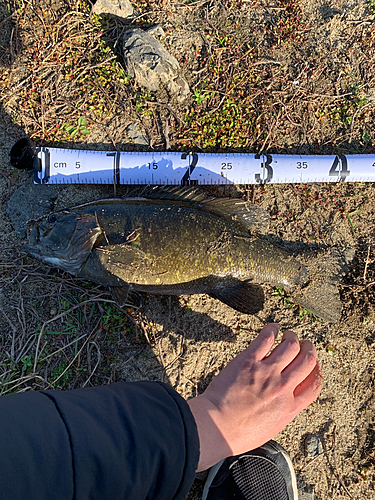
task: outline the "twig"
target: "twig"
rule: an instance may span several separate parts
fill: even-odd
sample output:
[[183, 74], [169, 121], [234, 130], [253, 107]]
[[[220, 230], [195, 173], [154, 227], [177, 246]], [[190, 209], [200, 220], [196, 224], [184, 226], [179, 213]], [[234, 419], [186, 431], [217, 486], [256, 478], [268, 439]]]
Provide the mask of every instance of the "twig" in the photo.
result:
[[164, 379], [165, 371], [165, 367], [164, 358], [161, 349], [161, 342], [163, 338], [166, 328], [170, 321], [171, 311], [171, 297], [169, 296], [168, 298], [169, 300], [168, 315], [164, 323], [163, 328], [163, 329], [159, 338], [158, 345], [159, 356], [162, 369], [161, 381], [165, 380]]
[[146, 339], [148, 343], [149, 345], [150, 343], [150, 339], [149, 339], [147, 331], [144, 325], [142, 320], [141, 319], [140, 324], [141, 328]]
[[277, 123], [281, 114], [281, 110], [279, 110], [279, 112], [277, 116], [270, 127], [267, 136], [264, 141], [260, 149], [260, 151], [264, 151], [264, 150], [269, 139], [271, 135], [273, 129]]
[[64, 350], [70, 346], [74, 344], [75, 344], [82, 339], [87, 336], [87, 333], [79, 337], [73, 340], [73, 341], [62, 347], [50, 354], [44, 357], [40, 360], [40, 363], [44, 362], [47, 359], [56, 355], [60, 352]]
[[352, 117], [351, 124], [349, 140], [349, 143], [353, 142], [352, 141], [353, 129], [354, 121], [358, 113], [359, 113], [366, 108], [372, 105], [374, 105], [374, 102], [370, 102], [358, 108], [355, 112]]
[[133, 355], [126, 360], [125, 362], [121, 363], [121, 366], [123, 366], [130, 362], [133, 359], [138, 355], [143, 352], [146, 347], [145, 344], [142, 348]]
[[166, 150], [169, 150], [170, 148], [170, 143], [169, 136], [170, 130], [168, 118], [165, 121], [165, 125], [164, 132], [165, 142]]
[[[93, 342], [92, 340], [91, 344], [95, 345], [98, 355], [98, 359], [96, 364], [90, 375], [86, 381], [82, 386], [83, 387], [85, 387], [89, 382], [96, 370], [101, 360], [101, 355], [99, 347], [94, 340]], [[88, 352], [89, 354], [89, 349]], [[91, 351], [90, 352], [91, 354]]]
[[162, 381], [166, 373], [166, 370], [174, 365], [175, 362], [183, 355], [183, 351], [184, 335], [181, 335], [180, 340], [179, 352], [172, 361], [165, 366], [163, 370]]
[[330, 450], [324, 451], [323, 451], [318, 454], [314, 457], [301, 469], [300, 469], [299, 473], [301, 473], [309, 466], [318, 458], [323, 455], [327, 454], [330, 451], [332, 451], [332, 448], [328, 449]]
[[368, 248], [367, 257], [365, 263], [365, 267], [363, 276], [363, 280], [367, 279], [366, 278], [367, 270], [369, 262], [369, 258], [371, 247], [371, 245], [369, 245]]
[[27, 376], [21, 377], [20, 378], [13, 381], [6, 382], [1, 385], [8, 385], [12, 383], [13, 382], [18, 382], [17, 384], [13, 385], [7, 390], [2, 392], [1, 394], [3, 395], [9, 392], [14, 391], [14, 388], [17, 387], [21, 384], [33, 379], [40, 380], [47, 384], [50, 388], [54, 388], [53, 387], [49, 382], [39, 375], [38, 375], [34, 373]]
[[10, 357], [14, 362], [14, 348], [16, 331], [17, 331], [16, 327], [15, 327], [10, 319], [5, 312], [2, 306], [0, 304], [0, 310], [11, 328], [13, 333], [12, 332], [12, 337], [11, 352]]
[[88, 342], [90, 338], [90, 337], [93, 332], [91, 332], [91, 333], [88, 337], [83, 344], [80, 349], [69, 364], [66, 367], [63, 371], [53, 382], [54, 386], [56, 383], [68, 370], [79, 356]]

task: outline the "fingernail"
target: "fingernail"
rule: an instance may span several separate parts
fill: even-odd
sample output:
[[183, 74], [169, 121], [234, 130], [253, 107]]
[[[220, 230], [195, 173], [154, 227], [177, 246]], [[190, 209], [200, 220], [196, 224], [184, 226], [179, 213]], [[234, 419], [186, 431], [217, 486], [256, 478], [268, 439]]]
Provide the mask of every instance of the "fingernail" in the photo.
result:
[[279, 325], [276, 323], [268, 323], [270, 324], [266, 324], [262, 329], [262, 331], [266, 331], [268, 333], [273, 335], [268, 335], [265, 338], [273, 341], [277, 336], [279, 331]]

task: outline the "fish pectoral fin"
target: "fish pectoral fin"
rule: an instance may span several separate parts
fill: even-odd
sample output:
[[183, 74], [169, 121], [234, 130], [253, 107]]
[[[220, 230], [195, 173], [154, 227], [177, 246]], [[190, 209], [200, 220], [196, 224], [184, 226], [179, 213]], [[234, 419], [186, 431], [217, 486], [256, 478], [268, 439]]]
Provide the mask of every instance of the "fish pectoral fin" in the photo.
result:
[[98, 248], [99, 254], [99, 261], [103, 264], [105, 268], [114, 273], [117, 267], [128, 266], [137, 266], [144, 265], [145, 261], [145, 257], [143, 253], [137, 249], [133, 249], [130, 245], [109, 245], [102, 248]]
[[116, 287], [118, 286], [109, 287], [113, 299], [119, 307], [124, 307], [127, 301], [129, 293], [130, 287], [130, 285], [126, 285]]
[[140, 308], [142, 301], [141, 296], [136, 292], [130, 289], [130, 285], [124, 285], [122, 286], [115, 286], [109, 287], [112, 295], [113, 299], [119, 307], [123, 307], [126, 305], [131, 307]]
[[254, 314], [258, 312], [263, 308], [264, 300], [264, 293], [262, 288], [258, 285], [250, 284], [246, 282], [241, 282], [235, 286], [222, 288], [209, 293], [210, 296], [219, 300], [231, 307], [242, 313], [249, 314]]

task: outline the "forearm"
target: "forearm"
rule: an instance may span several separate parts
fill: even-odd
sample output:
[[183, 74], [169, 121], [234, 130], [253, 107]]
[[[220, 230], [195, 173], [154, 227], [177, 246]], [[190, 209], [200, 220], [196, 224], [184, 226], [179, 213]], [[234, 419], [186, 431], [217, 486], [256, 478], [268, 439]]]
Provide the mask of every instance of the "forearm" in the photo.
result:
[[0, 500], [19, 499], [42, 500], [51, 498], [51, 490], [56, 499], [141, 500], [147, 497], [162, 500], [183, 498], [194, 480], [199, 450], [196, 426], [186, 401], [167, 385], [153, 382], [137, 382], [116, 384], [67, 392], [49, 391], [21, 394], [0, 397]]

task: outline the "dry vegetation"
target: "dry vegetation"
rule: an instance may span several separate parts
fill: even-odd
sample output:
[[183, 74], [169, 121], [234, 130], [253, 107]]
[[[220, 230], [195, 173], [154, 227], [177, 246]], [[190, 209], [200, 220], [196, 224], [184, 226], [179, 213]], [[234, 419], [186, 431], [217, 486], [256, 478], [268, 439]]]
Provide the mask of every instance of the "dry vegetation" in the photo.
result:
[[[49, 388], [66, 390], [124, 380], [168, 379], [187, 398], [202, 390], [213, 375], [250, 341], [265, 321], [277, 321], [316, 343], [327, 381], [321, 397], [277, 438], [290, 450], [298, 473], [315, 488], [317, 499], [375, 498], [374, 362], [375, 336], [374, 296], [375, 192], [373, 185], [343, 183], [323, 185], [237, 187], [227, 191], [211, 188], [211, 194], [246, 197], [270, 211], [273, 222], [267, 239], [297, 253], [338, 245], [355, 247], [356, 256], [340, 290], [344, 309], [342, 321], [331, 328], [300, 308], [283, 290], [267, 287], [265, 309], [257, 317], [246, 317], [205, 296], [181, 298], [144, 297], [142, 308], [117, 309], [106, 290], [39, 264], [25, 255], [6, 214], [6, 204], [13, 192], [27, 180], [27, 173], [14, 171], [8, 164], [9, 150], [17, 138], [26, 135], [42, 146], [129, 150], [136, 149], [125, 133], [130, 123], [138, 123], [149, 135], [152, 149], [212, 151], [267, 151], [276, 153], [309, 154], [374, 153], [375, 91], [375, 8], [373, 0], [319, 1], [276, 0], [270, 3], [253, 0], [133, 1], [140, 14], [131, 24], [143, 28], [159, 23], [164, 28], [163, 44], [178, 59], [191, 89], [191, 98], [183, 105], [171, 101], [163, 90], [154, 94], [142, 89], [125, 73], [121, 60], [121, 37], [130, 24], [108, 16], [91, 16], [91, 4], [85, 0], [1, 0], [0, 7], [1, 168], [0, 182], [2, 238], [0, 244], [0, 394]], [[59, 189], [54, 208], [61, 209], [82, 201], [113, 195], [107, 187], [68, 187]], [[304, 453], [305, 437], [312, 434], [321, 436], [324, 451], [313, 460]], [[199, 480], [189, 496], [193, 499], [201, 487]]]

